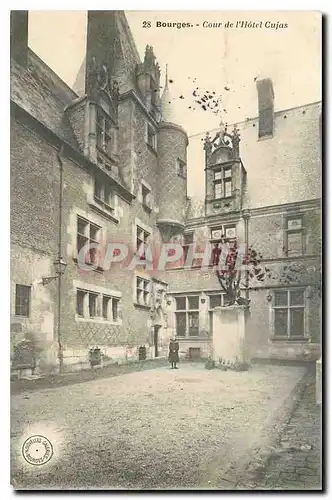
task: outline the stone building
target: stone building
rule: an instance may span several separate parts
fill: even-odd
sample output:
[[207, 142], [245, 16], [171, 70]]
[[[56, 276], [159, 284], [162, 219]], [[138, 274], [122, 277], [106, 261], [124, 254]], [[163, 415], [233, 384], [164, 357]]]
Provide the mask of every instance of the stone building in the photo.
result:
[[[75, 93], [28, 46], [28, 12], [12, 11], [11, 16], [11, 337], [13, 349], [25, 339], [33, 343], [38, 370], [79, 369], [87, 363], [89, 348], [99, 346], [107, 360], [137, 358], [138, 347], [145, 347], [148, 358], [166, 354], [170, 335], [178, 335], [183, 355], [208, 355], [213, 325], [213, 308], [223, 300], [215, 273], [194, 265], [187, 269], [183, 260], [171, 263], [165, 272], [159, 265], [163, 242], [178, 242], [187, 250], [189, 244], [220, 239], [220, 233], [241, 239], [245, 237], [244, 209], [250, 209], [247, 230], [249, 241], [258, 246], [266, 261], [276, 268], [286, 264], [296, 266], [302, 282], [286, 289], [277, 283], [264, 283], [263, 289], [251, 288], [251, 314], [248, 324], [248, 340], [252, 357], [316, 356], [319, 349], [320, 327], [319, 299], [320, 225], [320, 104], [316, 103], [274, 114], [272, 84], [267, 80], [258, 83], [259, 118], [237, 124], [242, 139], [238, 145], [237, 131], [228, 144], [219, 143], [227, 135], [219, 134], [217, 148], [206, 139], [206, 198], [203, 212], [199, 213], [187, 196], [186, 182], [188, 136], [175, 122], [167, 82], [160, 97], [160, 70], [152, 48], [148, 46], [141, 62], [124, 13], [120, 11], [93, 11], [88, 13], [86, 58], [77, 78]], [[285, 327], [281, 335], [275, 330], [280, 321]]]

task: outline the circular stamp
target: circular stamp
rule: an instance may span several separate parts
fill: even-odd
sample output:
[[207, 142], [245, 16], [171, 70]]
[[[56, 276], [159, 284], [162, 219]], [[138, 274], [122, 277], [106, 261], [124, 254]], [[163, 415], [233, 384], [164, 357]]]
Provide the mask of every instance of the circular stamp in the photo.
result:
[[24, 458], [29, 464], [36, 465], [43, 465], [47, 463], [51, 459], [53, 455], [53, 447], [51, 443], [48, 439], [43, 436], [39, 435], [34, 435], [26, 439], [22, 447], [22, 454]]

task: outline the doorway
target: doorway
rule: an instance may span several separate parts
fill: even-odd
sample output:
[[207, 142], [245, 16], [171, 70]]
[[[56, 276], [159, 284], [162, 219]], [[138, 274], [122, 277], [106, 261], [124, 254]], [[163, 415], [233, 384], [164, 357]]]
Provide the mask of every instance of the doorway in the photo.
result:
[[160, 325], [154, 325], [154, 356], [157, 357], [159, 356], [158, 345], [159, 339], [159, 335]]

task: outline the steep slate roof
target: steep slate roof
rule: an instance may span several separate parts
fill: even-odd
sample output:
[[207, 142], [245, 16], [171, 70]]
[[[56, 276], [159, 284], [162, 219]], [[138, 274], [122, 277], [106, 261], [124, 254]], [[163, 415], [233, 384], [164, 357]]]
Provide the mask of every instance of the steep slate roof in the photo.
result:
[[27, 68], [23, 68], [11, 59], [11, 100], [27, 112], [34, 118], [40, 122], [62, 139], [76, 149], [81, 150], [67, 116], [64, 112], [64, 107], [77, 98], [77, 94], [66, 85], [35, 53], [29, 48]]

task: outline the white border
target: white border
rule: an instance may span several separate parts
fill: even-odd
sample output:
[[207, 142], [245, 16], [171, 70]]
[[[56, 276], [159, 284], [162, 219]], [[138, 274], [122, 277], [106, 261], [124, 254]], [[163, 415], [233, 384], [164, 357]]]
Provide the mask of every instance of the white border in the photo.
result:
[[[44, 1], [21, 1], [3, 2], [1, 7], [0, 24], [2, 69], [1, 86], [1, 98], [3, 102], [1, 107], [2, 129], [2, 157], [8, 160], [2, 162], [1, 194], [0, 198], [2, 221], [2, 234], [8, 235], [1, 247], [1, 281], [2, 285], [0, 302], [2, 325], [1, 331], [3, 338], [8, 339], [8, 333], [10, 329], [10, 320], [8, 316], [10, 309], [9, 301], [10, 297], [9, 290], [10, 283], [9, 268], [9, 218], [10, 214], [9, 199], [9, 86], [9, 9], [38, 10], [68, 10], [68, 1], [60, 0], [47, 2], [47, 7]], [[215, 0], [205, 0], [205, 2], [190, 2], [190, 10], [313, 10], [331, 14], [331, 2], [326, 0], [303, 0], [299, 2], [292, 0], [282, 0], [270, 2], [258, 1], [250, 4], [244, 0], [225, 0], [221, 3]], [[119, 2], [99, 1], [93, 2], [79, 1], [70, 3], [70, 10], [107, 10], [111, 8], [129, 10], [188, 10], [188, 3], [177, 0], [158, 1], [133, 1], [123, 0]], [[1, 446], [1, 464], [2, 468], [1, 481], [1, 490], [5, 493], [4, 499], [15, 494], [10, 487], [9, 454], [9, 441], [10, 431], [9, 412], [3, 411], [1, 414], [2, 442], [8, 446]], [[3, 406], [7, 400], [8, 409], [10, 406], [8, 376], [9, 378], [9, 352], [3, 344], [1, 351], [2, 359], [1, 365], [2, 396]], [[325, 216], [329, 215], [326, 226], [326, 235], [332, 235], [332, 218], [330, 214], [330, 205], [327, 204]], [[327, 300], [326, 311], [332, 311], [331, 296], [329, 292], [329, 280], [326, 284]], [[326, 257], [326, 276], [330, 277], [329, 268], [331, 246], [328, 244], [328, 253]], [[331, 46], [331, 34], [327, 40], [326, 55], [330, 60]], [[327, 199], [331, 188], [331, 175], [327, 175]], [[331, 143], [329, 130], [326, 135], [326, 144]], [[326, 385], [330, 392], [332, 385], [330, 380], [326, 380]], [[329, 168], [328, 158], [325, 158], [327, 173]], [[326, 478], [330, 477], [329, 471], [325, 471]], [[325, 324], [325, 331], [329, 332], [328, 324]], [[330, 414], [327, 406], [325, 412], [326, 416]], [[329, 365], [325, 357], [324, 367]], [[327, 340], [324, 344], [326, 354]], [[325, 122], [327, 126], [329, 115], [328, 115]], [[330, 23], [326, 22], [326, 29]], [[329, 80], [329, 73], [325, 76]], [[33, 493], [30, 497], [36, 497]]]

